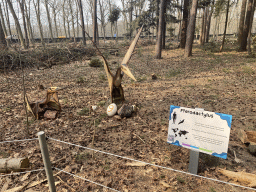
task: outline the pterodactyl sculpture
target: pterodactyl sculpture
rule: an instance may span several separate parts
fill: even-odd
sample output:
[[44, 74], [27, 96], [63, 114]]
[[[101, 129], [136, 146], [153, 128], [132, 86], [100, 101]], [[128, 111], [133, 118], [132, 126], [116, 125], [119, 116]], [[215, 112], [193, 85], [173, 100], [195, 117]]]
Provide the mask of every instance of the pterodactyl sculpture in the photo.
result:
[[103, 59], [104, 63], [104, 66], [107, 76], [110, 90], [110, 94], [112, 103], [119, 103], [124, 101], [124, 93], [123, 89], [121, 85], [122, 78], [124, 74], [124, 73], [134, 80], [136, 81], [135, 77], [133, 75], [127, 66], [127, 64], [131, 57], [133, 51], [139, 38], [140, 34], [142, 30], [143, 26], [142, 26], [138, 32], [135, 38], [129, 48], [122, 62], [120, 67], [117, 70], [115, 75], [110, 71], [109, 66], [106, 60], [102, 54], [101, 55]]

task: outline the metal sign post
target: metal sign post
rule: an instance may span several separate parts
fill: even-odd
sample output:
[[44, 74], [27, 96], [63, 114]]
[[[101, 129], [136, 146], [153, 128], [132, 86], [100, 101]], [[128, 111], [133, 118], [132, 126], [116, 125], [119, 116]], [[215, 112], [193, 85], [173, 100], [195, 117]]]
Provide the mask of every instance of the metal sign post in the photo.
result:
[[199, 154], [200, 153], [199, 151], [191, 150], [190, 149], [190, 153], [189, 166], [189, 172], [193, 174], [196, 174], [197, 176], [198, 170]]
[[39, 140], [40, 147], [43, 159], [45, 169], [49, 186], [50, 192], [56, 192], [56, 189], [53, 175], [51, 165], [51, 161], [50, 163], [48, 148], [46, 142], [45, 133], [42, 131], [41, 131], [37, 133]]

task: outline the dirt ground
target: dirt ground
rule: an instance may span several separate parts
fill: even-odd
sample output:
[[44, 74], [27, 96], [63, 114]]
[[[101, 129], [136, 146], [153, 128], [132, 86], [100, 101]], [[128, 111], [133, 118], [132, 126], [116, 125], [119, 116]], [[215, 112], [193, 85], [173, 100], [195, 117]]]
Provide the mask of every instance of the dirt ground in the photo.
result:
[[[243, 171], [256, 174], [256, 157], [249, 153], [247, 147], [239, 139], [237, 135], [240, 129], [256, 131], [255, 73], [256, 65], [255, 58], [250, 57], [244, 52], [237, 52], [232, 45], [221, 53], [211, 51], [209, 47], [202, 47], [194, 44], [193, 57], [183, 58], [184, 50], [175, 48], [175, 44], [170, 45], [169, 49], [163, 50], [162, 59], [154, 59], [154, 45], [145, 45], [140, 41], [128, 65], [138, 82], [134, 82], [124, 75], [123, 86], [126, 102], [138, 106], [138, 112], [129, 118], [108, 117], [105, 110], [110, 103], [110, 99], [108, 84], [104, 69], [89, 67], [88, 60], [77, 61], [67, 64], [54, 66], [48, 69], [39, 70], [35, 68], [29, 68], [25, 70], [25, 85], [29, 101], [35, 101], [45, 98], [46, 90], [39, 90], [37, 85], [42, 85], [46, 88], [56, 86], [64, 88], [58, 92], [62, 110], [57, 119], [53, 120], [35, 120], [29, 115], [29, 124], [30, 137], [26, 133], [26, 116], [23, 104], [22, 72], [18, 70], [0, 74], [0, 125], [1, 141], [29, 138], [36, 138], [39, 131], [45, 131], [46, 135], [52, 138], [138, 160], [187, 172], [189, 163], [189, 150], [166, 143], [167, 137], [170, 105], [182, 106], [192, 108], [203, 108], [208, 111], [218, 112], [233, 115], [227, 160], [207, 155], [200, 154], [199, 167], [199, 175], [246, 186], [247, 184], [229, 179], [218, 172], [218, 168], [234, 171]], [[148, 165], [138, 164], [131, 161], [65, 144], [49, 139], [48, 144], [52, 166], [120, 191], [144, 192], [151, 191], [246, 191], [250, 190], [219, 183]], [[31, 164], [29, 169], [34, 170], [43, 168], [42, 160], [38, 140], [24, 142], [0, 143], [0, 158], [13, 157], [28, 157]], [[54, 181], [60, 181], [56, 187], [59, 192], [78, 191], [112, 191], [64, 173], [53, 170], [57, 174]], [[0, 187], [2, 191], [23, 185], [30, 182], [46, 179], [45, 171], [11, 176], [0, 177]], [[119, 44], [119, 55], [106, 55], [113, 72], [121, 62], [128, 47]], [[45, 181], [26, 191], [48, 191]], [[86, 111], [93, 105], [97, 106], [96, 112]], [[235, 162], [234, 150], [241, 163]], [[155, 81], [150, 77], [153, 73], [158, 77]], [[84, 108], [85, 114], [78, 113]]]

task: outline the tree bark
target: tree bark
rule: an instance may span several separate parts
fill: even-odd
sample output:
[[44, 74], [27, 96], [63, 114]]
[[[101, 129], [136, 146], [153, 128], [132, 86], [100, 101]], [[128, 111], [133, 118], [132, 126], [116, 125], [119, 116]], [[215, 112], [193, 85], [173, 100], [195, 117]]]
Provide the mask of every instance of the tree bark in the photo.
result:
[[45, 5], [47, 16], [48, 22], [50, 33], [50, 37], [53, 42], [53, 33], [51, 20], [48, 4], [48, 0], [45, 0]]
[[10, 25], [10, 21], [9, 16], [8, 5], [6, 1], [6, 6], [4, 7], [3, 5], [6, 19], [9, 32], [9, 35], [12, 36], [11, 28]]
[[203, 8], [202, 19], [201, 24], [201, 28], [199, 42], [200, 45], [204, 45], [204, 44], [205, 39], [204, 41], [205, 34], [206, 24], [206, 20], [207, 14], [206, 16], [207, 11], [206, 13], [206, 8]]
[[184, 56], [187, 57], [193, 56], [192, 55], [192, 48], [194, 37], [195, 27], [196, 17], [198, 2], [198, 0], [192, 0], [192, 5], [190, 13], [190, 17], [187, 30], [187, 35], [186, 39], [185, 52]]
[[246, 8], [247, 0], [242, 0], [241, 10], [240, 15], [239, 25], [238, 34], [238, 41], [237, 39], [239, 46], [241, 43], [241, 42], [243, 34], [244, 22], [245, 18]]
[[165, 1], [167, 0], [161, 0], [160, 7], [159, 23], [158, 33], [157, 38], [157, 42], [155, 50], [156, 52], [156, 59], [161, 59], [162, 45], [163, 28], [164, 26], [164, 9]]
[[250, 56], [251, 52], [251, 33], [253, 20], [254, 16], [255, 6], [255, 0], [253, 2], [253, 9], [251, 13], [251, 20], [249, 29], [248, 40], [248, 53]]
[[226, 15], [225, 25], [223, 37], [222, 42], [220, 49], [220, 53], [222, 51], [224, 46], [226, 33], [228, 21], [228, 17], [229, 9], [230, 6], [229, 5], [230, 1], [228, 0], [227, 0]]
[[247, 39], [249, 31], [251, 20], [251, 14], [253, 13], [251, 13], [253, 10], [253, 0], [249, 0], [248, 3], [246, 17], [244, 26], [243, 33], [239, 49], [241, 51], [246, 51], [247, 43]]
[[156, 0], [156, 23], [157, 21], [156, 26], [156, 35], [157, 33], [156, 38], [157, 40], [158, 36], [159, 24], [159, 12], [160, 0]]
[[[10, 42], [9, 38], [8, 40], [4, 38], [8, 36], [7, 31], [4, 20], [4, 16], [3, 16], [1, 4], [0, 5], [0, 13], [1, 21], [2, 25], [1, 24], [0, 27], [2, 26], [2, 29], [4, 34], [3, 38], [6, 40], [6, 43], [8, 47], [10, 46]], [[2, 38], [1, 41], [1, 42], [5, 44], [5, 41], [4, 43]]]
[[0, 172], [3, 173], [9, 172], [12, 171], [20, 171], [26, 169], [24, 168], [29, 168], [29, 162], [28, 158], [11, 158], [13, 159], [6, 158], [2, 158], [4, 159], [0, 159]]
[[[83, 11], [82, 4], [81, 0], [78, 0], [78, 3], [80, 15], [81, 24], [82, 32], [83, 41], [83, 45], [86, 45], [86, 41], [85, 32], [84, 20]], [[88, 32], [89, 34], [89, 31]]]
[[1, 20], [0, 21], [0, 45], [1, 47], [0, 48], [6, 48], [7, 44], [6, 39], [5, 41], [5, 37], [4, 30], [3, 31]]
[[[34, 44], [34, 38], [31, 24], [30, 19], [30, 15], [29, 13], [31, 12], [28, 12], [26, 3], [24, 4], [25, 8], [25, 12], [27, 24], [28, 33], [29, 37], [29, 42], [30, 44]], [[29, 2], [29, 11], [30, 9], [30, 0]]]
[[43, 46], [44, 48], [45, 46], [44, 38], [43, 34], [43, 30], [40, 17], [40, 0], [37, 0], [37, 3], [35, 3], [35, 0], [33, 0], [33, 1], [35, 8], [37, 20], [39, 30], [40, 34], [41, 42]]
[[9, 8], [13, 16], [15, 23], [17, 31], [19, 36], [20, 42], [22, 47], [24, 48], [26, 47], [25, 44], [22, 32], [19, 21], [15, 12], [13, 8], [12, 4], [10, 0], [6, 0], [9, 6]]
[[189, 0], [184, 0], [183, 15], [182, 27], [181, 34], [180, 47], [184, 49], [185, 48], [186, 40], [187, 25], [188, 23], [188, 14]]
[[205, 40], [206, 43], [210, 42], [209, 41], [209, 36], [211, 24], [211, 20], [213, 11], [213, 8], [210, 9], [212, 10], [208, 10], [209, 14], [208, 12], [206, 27]]
[[55, 34], [57, 38], [59, 36], [58, 31], [57, 20], [56, 16], [57, 18], [56, 13], [56, 8], [54, 7], [52, 7], [52, 13], [54, 17], [55, 33], [57, 34]]
[[94, 0], [93, 3], [93, 42], [96, 44], [98, 44], [97, 37], [97, 0]]
[[27, 27], [26, 23], [27, 23], [26, 21], [24, 7], [24, 0], [19, 0], [19, 3], [21, 10], [23, 22], [24, 31], [25, 35], [25, 48], [27, 49], [29, 47], [29, 43], [28, 34]]

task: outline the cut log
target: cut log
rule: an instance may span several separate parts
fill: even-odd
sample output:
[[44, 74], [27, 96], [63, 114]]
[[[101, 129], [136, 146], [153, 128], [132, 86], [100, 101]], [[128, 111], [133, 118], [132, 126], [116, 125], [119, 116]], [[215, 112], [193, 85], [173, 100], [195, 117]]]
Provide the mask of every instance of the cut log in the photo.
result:
[[222, 169], [219, 169], [218, 171], [229, 178], [235, 180], [233, 181], [237, 181], [249, 187], [256, 187], [256, 175], [254, 174], [243, 172], [235, 172]]
[[250, 143], [247, 137], [247, 136], [246, 132], [242, 129], [241, 128], [238, 132], [238, 138], [245, 144], [249, 144]]
[[13, 159], [7, 158], [3, 158], [5, 159], [0, 159], [0, 172], [3, 173], [9, 172], [11, 171], [15, 171], [17, 172], [25, 169], [29, 167], [29, 162], [28, 158], [11, 158]]

